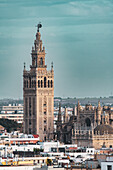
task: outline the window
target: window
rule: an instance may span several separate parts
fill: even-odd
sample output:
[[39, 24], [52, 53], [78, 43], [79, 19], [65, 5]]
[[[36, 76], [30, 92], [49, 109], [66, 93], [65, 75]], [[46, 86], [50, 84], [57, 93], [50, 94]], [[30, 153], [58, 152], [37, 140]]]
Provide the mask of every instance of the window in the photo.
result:
[[29, 116], [31, 116], [31, 97], [29, 97]]
[[46, 120], [44, 120], [44, 123], [46, 123]]
[[26, 88], [26, 81], [24, 81], [24, 88]]
[[31, 89], [31, 77], [29, 77], [29, 86]]
[[31, 108], [31, 97], [29, 97], [29, 108]]
[[44, 77], [44, 88], [46, 88], [46, 77]]
[[40, 80], [38, 80], [38, 86], [40, 89]]
[[41, 79], [41, 87], [43, 87], [43, 83]]
[[44, 127], [44, 133], [46, 131], [46, 127]]
[[107, 165], [107, 170], [112, 170], [112, 166], [111, 165]]
[[31, 134], [31, 128], [29, 128], [29, 134]]
[[29, 119], [29, 125], [31, 125], [31, 119]]
[[43, 58], [41, 57], [40, 61], [40, 65], [43, 65]]
[[46, 111], [44, 111], [45, 116], [46, 115]]
[[91, 120], [88, 118], [86, 118], [85, 121], [87, 127], [90, 127], [91, 125]]

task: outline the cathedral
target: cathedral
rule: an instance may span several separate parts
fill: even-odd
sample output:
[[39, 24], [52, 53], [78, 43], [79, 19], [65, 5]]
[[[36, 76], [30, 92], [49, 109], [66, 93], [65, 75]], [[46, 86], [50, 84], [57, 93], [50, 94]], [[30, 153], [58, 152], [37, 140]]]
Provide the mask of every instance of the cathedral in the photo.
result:
[[54, 131], [54, 124], [53, 126], [54, 120], [54, 74], [53, 63], [51, 64], [51, 68], [48, 72], [45, 62], [45, 48], [42, 43], [41, 36], [39, 29], [43, 26], [39, 23], [37, 26], [36, 38], [34, 42], [34, 46], [32, 48], [31, 55], [32, 59], [32, 63], [29, 70], [26, 70], [26, 67], [24, 63], [23, 78], [23, 88], [24, 110], [24, 133], [29, 134], [39, 134], [40, 140], [44, 141], [54, 139], [66, 144], [76, 144], [81, 147], [93, 147], [97, 148], [106, 147], [113, 147], [113, 109], [108, 106], [101, 106], [99, 101], [97, 107], [95, 107], [90, 104], [88, 104], [84, 107], [80, 105], [79, 100], [76, 107], [73, 108], [73, 111], [71, 115], [68, 115], [67, 108], [62, 116], [61, 109], [61, 104], [59, 104], [59, 109], [58, 118], [56, 122], [56, 131]]
[[32, 61], [32, 65], [30, 66], [30, 70], [26, 70], [26, 68], [24, 64], [23, 77], [23, 89], [24, 109], [24, 133], [31, 134], [38, 134], [40, 138], [40, 140], [43, 140], [52, 139], [53, 135], [53, 131], [54, 105], [54, 77], [53, 62], [51, 65], [51, 70], [47, 71], [47, 66], [45, 63], [45, 48], [42, 43], [41, 36], [39, 29], [43, 26], [39, 23], [37, 26], [37, 29], [36, 38], [34, 42], [34, 47], [33, 45], [31, 53]]
[[84, 107], [80, 105], [79, 100], [77, 106], [78, 107], [73, 108], [73, 112], [71, 116], [68, 115], [66, 107], [63, 116], [63, 120], [62, 117], [61, 108], [61, 104], [59, 104], [59, 109], [58, 118], [56, 123], [57, 127], [56, 133], [54, 134], [54, 138], [64, 143], [70, 143], [77, 144], [78, 147], [92, 147], [96, 148], [107, 147], [113, 147], [113, 111], [110, 107], [106, 106], [101, 107], [100, 102], [98, 102], [98, 106], [96, 107], [94, 107], [90, 104], [88, 104]]

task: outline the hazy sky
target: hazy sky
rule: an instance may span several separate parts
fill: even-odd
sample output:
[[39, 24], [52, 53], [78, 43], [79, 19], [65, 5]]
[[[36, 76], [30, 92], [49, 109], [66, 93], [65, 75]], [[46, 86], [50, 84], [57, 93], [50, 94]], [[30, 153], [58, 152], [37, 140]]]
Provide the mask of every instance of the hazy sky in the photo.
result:
[[113, 90], [113, 0], [0, 0], [0, 98], [22, 98], [23, 87], [22, 86], [23, 64], [25, 61], [28, 69], [31, 62], [31, 49], [34, 42], [36, 31], [35, 25], [40, 21], [42, 22], [41, 36], [47, 52], [46, 61], [49, 70], [50, 68], [51, 61], [54, 61], [55, 79], [55, 96], [71, 97], [100, 96], [109, 96]]

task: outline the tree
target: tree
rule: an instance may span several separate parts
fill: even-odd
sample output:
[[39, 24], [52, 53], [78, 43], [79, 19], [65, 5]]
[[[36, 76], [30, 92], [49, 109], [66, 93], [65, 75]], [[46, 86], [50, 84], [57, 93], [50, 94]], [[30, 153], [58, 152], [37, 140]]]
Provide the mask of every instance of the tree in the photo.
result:
[[16, 121], [11, 120], [2, 118], [1, 120], [0, 118], [0, 125], [2, 125], [7, 131], [8, 132], [9, 132], [20, 129], [22, 125], [17, 123]]

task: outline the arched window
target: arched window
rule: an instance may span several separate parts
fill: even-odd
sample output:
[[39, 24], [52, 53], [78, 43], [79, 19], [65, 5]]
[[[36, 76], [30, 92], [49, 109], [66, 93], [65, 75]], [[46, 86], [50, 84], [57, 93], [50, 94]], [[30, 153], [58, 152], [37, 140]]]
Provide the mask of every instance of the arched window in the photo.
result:
[[31, 88], [31, 78], [29, 78], [29, 88]]
[[53, 83], [51, 79], [51, 89], [53, 87]]
[[91, 125], [91, 120], [88, 118], [86, 118], [85, 121], [87, 127], [90, 127]]
[[26, 81], [24, 81], [24, 88], [26, 88]]
[[41, 79], [41, 87], [43, 87], [43, 83]]
[[46, 77], [44, 77], [44, 88], [46, 88]]
[[40, 80], [38, 80], [38, 86], [40, 89]]
[[43, 58], [41, 56], [40, 61], [40, 65], [43, 65]]
[[50, 83], [48, 79], [48, 89], [50, 87]]

